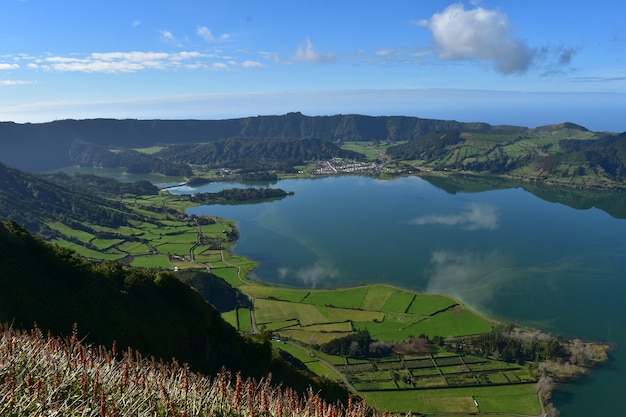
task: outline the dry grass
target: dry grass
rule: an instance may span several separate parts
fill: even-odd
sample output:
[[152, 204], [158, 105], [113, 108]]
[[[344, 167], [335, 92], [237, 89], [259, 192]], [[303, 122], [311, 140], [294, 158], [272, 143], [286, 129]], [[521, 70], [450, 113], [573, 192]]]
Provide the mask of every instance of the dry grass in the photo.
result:
[[91, 416], [108, 417], [119, 416], [186, 417], [190, 416], [243, 417], [263, 416], [338, 417], [387, 416], [371, 408], [364, 402], [348, 400], [347, 405], [326, 403], [320, 396], [311, 391], [301, 396], [289, 388], [271, 384], [271, 375], [258, 381], [224, 370], [214, 377], [209, 377], [190, 371], [187, 366], [174, 362], [167, 364], [143, 357], [135, 351], [116, 352], [115, 345], [110, 349], [86, 345], [73, 333], [72, 337], [64, 339], [43, 334], [36, 326], [32, 331], [26, 332], [0, 326], [0, 415], [10, 417], [33, 416]]

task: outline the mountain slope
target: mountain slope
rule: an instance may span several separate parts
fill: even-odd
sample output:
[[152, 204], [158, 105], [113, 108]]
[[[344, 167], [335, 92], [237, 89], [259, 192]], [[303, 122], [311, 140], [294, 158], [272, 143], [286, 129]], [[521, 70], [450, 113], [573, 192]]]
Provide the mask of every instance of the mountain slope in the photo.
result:
[[71, 165], [70, 150], [75, 143], [90, 144], [100, 147], [140, 148], [156, 145], [203, 143], [236, 138], [251, 141], [271, 139], [278, 140], [291, 140], [315, 138], [332, 141], [379, 141], [383, 140], [398, 141], [409, 140], [428, 133], [447, 130], [486, 129], [489, 125], [482, 123], [466, 123], [398, 116], [382, 116], [376, 117], [360, 115], [308, 116], [299, 113], [290, 113], [278, 116], [262, 116], [221, 120], [118, 120], [112, 119], [66, 120], [36, 124], [18, 124], [10, 122], [0, 122], [0, 162], [24, 170], [38, 172], [47, 171]]
[[324, 388], [329, 398], [345, 398], [346, 392], [336, 384], [313, 379], [311, 375], [306, 375], [274, 356], [268, 342], [259, 343], [239, 335], [234, 328], [222, 320], [219, 312], [202, 297], [200, 293], [178, 280], [172, 273], [128, 268], [114, 262], [94, 263], [81, 258], [71, 251], [48, 244], [32, 236], [17, 223], [11, 221], [0, 224], [0, 323], [10, 323], [13, 327], [28, 329], [36, 322], [40, 328], [61, 335], [70, 335], [76, 322], [79, 336], [86, 338], [87, 342], [109, 346], [115, 342], [119, 350], [130, 347], [148, 355], [168, 361], [174, 358], [180, 363], [188, 363], [193, 369], [214, 374], [224, 366], [231, 371], [241, 371], [246, 375], [261, 376], [272, 373], [276, 379], [303, 393], [309, 385], [319, 389]]
[[105, 179], [93, 176], [79, 176], [70, 181], [67, 175], [46, 176], [28, 173], [8, 167], [0, 162], [0, 220], [11, 219], [26, 227], [31, 232], [46, 235], [49, 231], [44, 222], [63, 219], [66, 224], [89, 222], [112, 227], [118, 227], [126, 224], [129, 217], [133, 217], [132, 212], [117, 202], [102, 196], [99, 191], [106, 188], [111, 195], [119, 195], [125, 193], [154, 194], [158, 192], [157, 188], [146, 182], [125, 185], [112, 179]]

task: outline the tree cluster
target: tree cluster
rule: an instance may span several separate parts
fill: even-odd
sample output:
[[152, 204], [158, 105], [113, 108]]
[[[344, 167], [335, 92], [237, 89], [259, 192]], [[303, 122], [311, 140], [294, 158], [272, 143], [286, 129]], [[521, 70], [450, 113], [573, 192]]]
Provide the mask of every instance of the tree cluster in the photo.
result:
[[186, 195], [189, 200], [194, 202], [206, 204], [222, 204], [237, 203], [273, 199], [277, 199], [285, 197], [293, 193], [289, 193], [281, 189], [265, 188], [232, 188], [213, 193], [199, 193], [191, 195]]
[[137, 174], [146, 174], [153, 173], [168, 176], [177, 176], [188, 177], [193, 174], [192, 170], [187, 164], [181, 163], [175, 163], [164, 160], [154, 155], [142, 153], [131, 149], [124, 149], [114, 152], [103, 146], [95, 145], [81, 141], [75, 141], [69, 150], [69, 156], [70, 160], [73, 164], [81, 166], [111, 168], [116, 168], [123, 167], [128, 173]]
[[466, 338], [454, 342], [454, 348], [459, 353], [463, 353], [479, 355], [486, 357], [491, 357], [508, 362], [516, 362], [521, 364], [528, 361], [537, 362], [550, 359], [563, 358], [566, 354], [567, 341], [561, 337], [554, 336], [538, 332], [523, 332], [511, 325], [499, 325], [486, 334]]
[[362, 155], [355, 152], [343, 150], [331, 141], [311, 138], [277, 139], [258, 139], [254, 140], [233, 138], [201, 144], [172, 145], [155, 154], [164, 160], [175, 162], [195, 165], [224, 166], [232, 168], [245, 168], [249, 170], [251, 166], [258, 170], [287, 165], [291, 166], [301, 164], [306, 161], [330, 159], [335, 157], [361, 159]]

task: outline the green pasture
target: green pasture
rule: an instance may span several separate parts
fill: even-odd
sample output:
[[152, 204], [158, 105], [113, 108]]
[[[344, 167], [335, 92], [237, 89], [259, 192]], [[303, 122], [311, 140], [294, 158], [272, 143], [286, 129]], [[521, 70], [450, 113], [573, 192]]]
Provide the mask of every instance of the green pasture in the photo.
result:
[[352, 309], [357, 309], [361, 307], [366, 294], [368, 291], [368, 287], [364, 286], [360, 287], [357, 287], [345, 289], [321, 290], [310, 291], [306, 297], [302, 301], [303, 303]]
[[385, 316], [383, 312], [359, 310], [355, 310], [343, 308], [327, 307], [319, 306], [319, 310], [334, 322], [341, 322], [352, 321], [359, 322], [382, 321]]
[[83, 245], [85, 244], [79, 244], [62, 239], [54, 239], [50, 242], [62, 247], [70, 249], [74, 251], [81, 256], [87, 258], [91, 259], [108, 260], [118, 260], [124, 257], [126, 255], [118, 252], [114, 253], [105, 253], [88, 248]]
[[411, 375], [417, 378], [429, 376], [437, 376], [441, 375], [439, 369], [434, 367], [431, 367], [427, 368], [423, 368], [411, 369]]
[[415, 321], [407, 323], [402, 321], [397, 321], [390, 319], [388, 313], [382, 322], [355, 322], [354, 324], [355, 330], [368, 330], [373, 339], [396, 342], [405, 340], [411, 336], [416, 337], [420, 335], [419, 329], [417, 327], [417, 323], [422, 318], [415, 317]]
[[348, 358], [341, 357], [327, 354], [316, 350], [315, 355], [334, 366], [339, 366], [347, 364]]
[[279, 331], [282, 329], [290, 328], [298, 325], [298, 323], [297, 319], [291, 319], [293, 320], [289, 320], [282, 322], [274, 322], [261, 325], [266, 329], [270, 331]]
[[252, 325], [251, 321], [250, 310], [246, 308], [237, 308], [237, 314], [238, 330], [248, 333], [252, 331]]
[[292, 343], [286, 343], [273, 340], [272, 342], [272, 346], [288, 353], [302, 362], [306, 364], [312, 362], [316, 362], [319, 360], [311, 354], [307, 350], [296, 345]]
[[294, 303], [301, 302], [308, 294], [308, 290], [283, 288], [258, 284], [251, 284], [249, 285], [243, 285], [239, 287], [240, 290], [256, 298], [267, 298], [285, 301], [296, 302]]
[[313, 305], [263, 299], [257, 299], [255, 302], [255, 316], [257, 324], [261, 324], [270, 323], [275, 321], [298, 320], [300, 325], [305, 326], [314, 324], [327, 323], [326, 317], [320, 313], [316, 306]]
[[351, 322], [347, 321], [346, 322], [342, 322], [323, 324], [317, 324], [308, 326], [303, 330], [318, 332], [325, 332], [330, 333], [335, 332], [339, 332], [343, 333], [352, 332], [353, 330]]
[[76, 230], [69, 227], [62, 223], [58, 222], [48, 222], [47, 225], [52, 229], [59, 232], [63, 235], [68, 237], [77, 239], [85, 243], [90, 241], [96, 237], [92, 234], [81, 230]]
[[414, 293], [396, 291], [391, 294], [385, 302], [380, 309], [381, 311], [399, 313], [403, 313], [407, 311], [413, 303], [416, 296]]
[[417, 323], [414, 328], [418, 335], [423, 333], [430, 337], [439, 336], [447, 337], [450, 336], [459, 336], [486, 333], [492, 330], [492, 322], [482, 317], [476, 315], [464, 307], [457, 306], [452, 309], [446, 310]]
[[427, 294], [417, 294], [408, 309], [407, 313], [422, 315], [432, 315], [432, 314], [457, 304], [457, 302], [451, 298], [439, 295]]
[[324, 377], [330, 380], [338, 382], [340, 379], [336, 372], [331, 368], [325, 364], [319, 361], [311, 362], [305, 364], [309, 370], [319, 376]]
[[221, 313], [222, 318], [228, 323], [236, 329], [239, 330], [237, 322], [237, 312], [236, 310], [232, 310], [232, 311]]
[[331, 333], [325, 332], [316, 332], [305, 329], [291, 328], [281, 330], [278, 334], [282, 337], [297, 341], [304, 344], [311, 345], [322, 344], [327, 343], [336, 338], [349, 335], [352, 332], [343, 332], [345, 333], [335, 332]]
[[368, 161], [374, 161], [381, 158], [385, 156], [386, 152], [386, 148], [392, 145], [396, 145], [403, 142], [396, 142], [392, 144], [384, 145], [374, 142], [354, 142], [345, 142], [341, 144], [341, 148], [345, 150], [349, 150], [360, 153], [364, 155]]
[[[533, 415], [539, 415], [541, 411], [536, 392], [535, 384], [517, 384], [515, 385], [457, 388], [445, 388], [430, 390], [367, 391], [362, 393], [369, 403], [378, 409], [401, 413], [411, 412], [431, 415], [438, 413], [477, 413], [496, 412], [502, 415], [510, 414]], [[477, 409], [474, 403], [474, 399], [479, 403]]]
[[160, 146], [151, 146], [153, 147], [139, 148], [135, 148], [134, 150], [141, 153], [148, 154], [154, 154], [160, 151], [166, 147]]
[[372, 285], [367, 287], [368, 289], [362, 302], [361, 307], [366, 310], [370, 310], [383, 311], [383, 307], [387, 301], [391, 296], [398, 291], [394, 288], [389, 286], [379, 285]]
[[236, 267], [225, 267], [223, 266], [219, 267], [215, 267], [211, 269], [211, 272], [217, 276], [223, 279], [230, 285], [237, 288], [243, 284], [238, 278], [238, 271]]
[[141, 256], [135, 257], [131, 263], [131, 266], [135, 267], [144, 268], [167, 269], [172, 270], [173, 268], [166, 255], [150, 255], [148, 256]]
[[189, 257], [190, 250], [194, 243], [189, 243], [185, 244], [181, 243], [159, 243], [158, 241], [154, 243], [154, 247], [161, 253], [171, 255], [175, 255], [180, 256]]
[[119, 244], [118, 249], [122, 252], [127, 253], [131, 255], [141, 255], [146, 254], [150, 252], [150, 248], [145, 243], [141, 242], [131, 242], [127, 241]]
[[124, 241], [121, 239], [94, 239], [90, 241], [91, 245], [98, 249], [102, 251], [106, 251], [119, 244]]

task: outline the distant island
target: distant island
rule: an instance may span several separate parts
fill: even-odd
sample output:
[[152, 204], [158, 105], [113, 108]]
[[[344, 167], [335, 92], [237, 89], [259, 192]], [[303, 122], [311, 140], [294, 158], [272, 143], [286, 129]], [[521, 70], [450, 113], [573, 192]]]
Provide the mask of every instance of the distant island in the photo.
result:
[[0, 162], [22, 170], [38, 172], [56, 170], [71, 166], [121, 169], [130, 174], [150, 173], [199, 181], [203, 178], [240, 179], [268, 179], [289, 176], [355, 174], [385, 176], [455, 172], [496, 175], [522, 181], [591, 189], [626, 189], [626, 133], [592, 132], [582, 126], [569, 122], [533, 128], [506, 125], [496, 126], [478, 122], [474, 123], [395, 116], [336, 115], [310, 117], [297, 112], [278, 116], [265, 116], [220, 120], [120, 120], [112, 119], [66, 120], [36, 124], [0, 123]]

